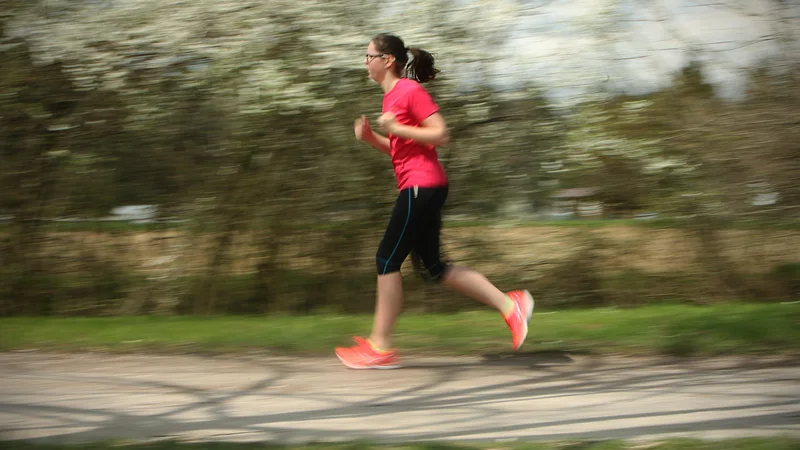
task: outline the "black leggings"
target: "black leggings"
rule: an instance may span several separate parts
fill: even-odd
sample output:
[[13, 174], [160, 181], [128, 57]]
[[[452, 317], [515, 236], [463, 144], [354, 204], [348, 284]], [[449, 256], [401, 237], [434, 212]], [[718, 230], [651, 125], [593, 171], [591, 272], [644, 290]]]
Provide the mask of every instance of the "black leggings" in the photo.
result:
[[407, 256], [411, 253], [415, 267], [427, 281], [439, 281], [444, 274], [447, 265], [441, 261], [440, 248], [441, 210], [447, 198], [448, 186], [433, 188], [408, 188], [401, 191], [398, 196], [388, 225], [376, 255], [377, 273], [381, 275], [399, 271]]

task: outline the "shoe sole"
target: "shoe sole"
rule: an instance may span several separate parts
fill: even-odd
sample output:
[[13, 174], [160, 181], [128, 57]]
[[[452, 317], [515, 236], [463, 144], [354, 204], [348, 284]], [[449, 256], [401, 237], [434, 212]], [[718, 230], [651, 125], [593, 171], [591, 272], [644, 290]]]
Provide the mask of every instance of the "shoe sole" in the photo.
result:
[[535, 304], [535, 302], [528, 290], [524, 290], [524, 298], [526, 305], [530, 306], [527, 312], [527, 319], [525, 325], [523, 336], [519, 344], [514, 350], [515, 351], [519, 350], [522, 346], [527, 338], [528, 330], [528, 322], [530, 321]]
[[337, 353], [336, 355], [339, 360], [347, 367], [351, 369], [358, 370], [365, 370], [372, 369], [383, 370], [398, 369], [402, 367], [402, 366], [398, 364], [392, 365], [369, 365], [363, 366], [357, 365], [353, 365], [345, 360]]

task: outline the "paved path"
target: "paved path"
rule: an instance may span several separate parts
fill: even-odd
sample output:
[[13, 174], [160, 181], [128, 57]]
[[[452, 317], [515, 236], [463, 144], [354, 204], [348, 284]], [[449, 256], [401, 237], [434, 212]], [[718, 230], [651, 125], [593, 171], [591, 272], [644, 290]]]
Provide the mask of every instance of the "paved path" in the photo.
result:
[[0, 438], [77, 442], [115, 438], [294, 442], [356, 440], [388, 441], [443, 440], [555, 440], [567, 438], [597, 438], [657, 439], [669, 436], [716, 438], [785, 434], [800, 437], [800, 367], [793, 361], [760, 358], [669, 361], [648, 359], [597, 359], [558, 354], [529, 353], [440, 360], [422, 359], [407, 361], [410, 367], [394, 371], [350, 371], [333, 359], [293, 359], [251, 355], [213, 357], [82, 354], [61, 355], [33, 352], [0, 354]]

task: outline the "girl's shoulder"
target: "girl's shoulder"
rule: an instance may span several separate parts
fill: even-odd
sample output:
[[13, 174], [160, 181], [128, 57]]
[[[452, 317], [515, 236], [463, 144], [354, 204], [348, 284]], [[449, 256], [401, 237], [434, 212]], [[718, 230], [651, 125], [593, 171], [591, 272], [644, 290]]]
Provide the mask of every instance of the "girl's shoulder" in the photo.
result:
[[407, 78], [402, 78], [397, 82], [402, 84], [403, 88], [406, 90], [421, 90], [426, 91], [422, 84], [413, 79]]
[[431, 95], [425, 87], [420, 83], [412, 79], [403, 78], [400, 82], [403, 82], [402, 92], [403, 92], [405, 96], [411, 96], [415, 97], [420, 96], [427, 97]]

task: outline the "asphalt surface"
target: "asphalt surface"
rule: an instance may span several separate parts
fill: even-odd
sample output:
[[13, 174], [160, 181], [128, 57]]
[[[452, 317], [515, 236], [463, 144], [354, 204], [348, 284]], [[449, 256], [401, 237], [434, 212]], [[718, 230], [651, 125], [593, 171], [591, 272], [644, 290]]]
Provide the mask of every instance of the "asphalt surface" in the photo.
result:
[[269, 441], [281, 443], [368, 440], [373, 442], [558, 440], [571, 438], [654, 440], [670, 437], [691, 437], [709, 439], [778, 435], [800, 437], [800, 364], [787, 358], [661, 359], [598, 358], [555, 353], [522, 353], [463, 358], [424, 358], [405, 360], [406, 368], [388, 371], [352, 371], [340, 365], [333, 355], [327, 358], [282, 358], [259, 355], [183, 356], [27, 353], [0, 353], [0, 438], [70, 443], [113, 439], [211, 441]]

